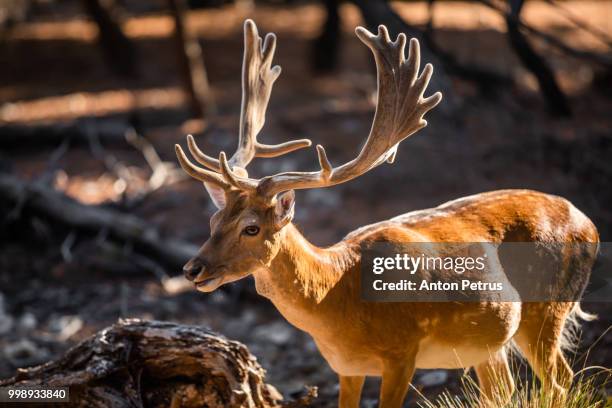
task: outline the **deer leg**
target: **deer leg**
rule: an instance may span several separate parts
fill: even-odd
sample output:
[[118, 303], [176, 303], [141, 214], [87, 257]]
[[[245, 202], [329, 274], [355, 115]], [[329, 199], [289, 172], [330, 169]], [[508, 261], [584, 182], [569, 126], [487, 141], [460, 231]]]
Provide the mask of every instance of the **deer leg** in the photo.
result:
[[563, 389], [568, 389], [571, 385], [574, 375], [573, 371], [570, 366], [560, 349], [556, 354], [556, 371], [557, 382]]
[[493, 354], [488, 361], [475, 367], [475, 369], [478, 379], [481, 395], [481, 404], [483, 407], [496, 406], [504, 406], [509, 402], [514, 391], [514, 382], [508, 362], [506, 350], [502, 349]]
[[552, 400], [561, 403], [566, 393], [566, 389], [570, 386], [573, 376], [573, 372], [564, 357], [560, 346], [562, 333], [566, 319], [572, 307], [571, 303], [558, 303], [533, 303], [523, 304], [524, 311], [522, 320], [515, 338], [517, 345], [544, 386], [551, 394]]
[[340, 385], [339, 408], [359, 408], [361, 392], [365, 380], [365, 376], [345, 376], [339, 375]]
[[380, 396], [379, 408], [401, 408], [402, 404], [415, 371], [415, 357], [414, 355], [407, 359], [399, 359], [392, 361], [385, 361], [383, 367], [382, 382]]

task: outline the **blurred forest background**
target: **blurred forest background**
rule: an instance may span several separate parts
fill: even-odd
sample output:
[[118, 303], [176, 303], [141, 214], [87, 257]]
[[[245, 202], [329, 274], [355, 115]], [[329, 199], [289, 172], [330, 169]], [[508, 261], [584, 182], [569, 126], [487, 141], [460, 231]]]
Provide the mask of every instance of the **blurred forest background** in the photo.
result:
[[[120, 317], [138, 317], [207, 326], [246, 345], [268, 371], [268, 380], [287, 396], [298, 395], [306, 384], [320, 387], [316, 406], [333, 406], [337, 392], [337, 380], [308, 336], [290, 327], [267, 300], [259, 297], [248, 279], [208, 295], [195, 292], [178, 277], [182, 265], [206, 239], [213, 206], [201, 184], [185, 177], [177, 167], [172, 146], [191, 132], [205, 152], [214, 156], [221, 150], [232, 152], [236, 146], [241, 93], [242, 21], [253, 17], [262, 33], [275, 32], [279, 38], [275, 60], [284, 70], [275, 85], [260, 140], [270, 144], [305, 137], [325, 146], [333, 164], [353, 158], [368, 133], [373, 114], [376, 86], [371, 53], [353, 36], [355, 26], [386, 24], [394, 35], [401, 31], [421, 39], [424, 62], [434, 62], [435, 72], [429, 93], [442, 89], [445, 101], [427, 117], [430, 126], [400, 146], [395, 164], [382, 166], [353, 182], [332, 188], [297, 192], [296, 223], [316, 245], [332, 244], [354, 228], [405, 212], [430, 207], [461, 196], [501, 188], [530, 188], [567, 197], [596, 223], [604, 242], [612, 235], [612, 0], [507, 0], [388, 2], [381, 0], [326, 1], [174, 0], [0, 0], [0, 356], [0, 379], [12, 376], [17, 368], [44, 363]], [[585, 304], [584, 309], [600, 314], [600, 320], [585, 325], [581, 353], [591, 345], [587, 364], [612, 367], [612, 335], [600, 337], [612, 323], [609, 304]], [[316, 155], [311, 148], [281, 158], [256, 160], [248, 171], [256, 177], [288, 169], [316, 169]], [[414, 385], [431, 398], [446, 388], [457, 389], [461, 372], [419, 371]], [[376, 402], [377, 384], [371, 380], [363, 391], [367, 405]]]

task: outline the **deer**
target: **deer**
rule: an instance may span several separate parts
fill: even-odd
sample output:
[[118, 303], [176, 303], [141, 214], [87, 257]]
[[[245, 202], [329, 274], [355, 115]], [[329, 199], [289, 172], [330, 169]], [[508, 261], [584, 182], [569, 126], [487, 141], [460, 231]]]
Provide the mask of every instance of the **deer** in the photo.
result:
[[[387, 408], [401, 407], [416, 369], [475, 369], [483, 406], [493, 406], [509, 399], [515, 386], [509, 364], [508, 352], [515, 345], [551, 394], [563, 399], [574, 373], [563, 355], [564, 340], [572, 320], [595, 318], [581, 309], [579, 300], [554, 302], [366, 302], [360, 299], [360, 270], [363, 248], [373, 242], [407, 243], [414, 242], [584, 242], [599, 245], [598, 231], [592, 222], [566, 199], [530, 190], [503, 190], [481, 193], [455, 200], [430, 209], [411, 212], [356, 229], [339, 242], [324, 248], [310, 243], [293, 223], [295, 208], [295, 190], [329, 187], [350, 181], [385, 163], [395, 162], [398, 144], [427, 125], [424, 115], [442, 101], [441, 92], [423, 96], [434, 69], [430, 63], [420, 70], [419, 42], [400, 33], [393, 42], [385, 26], [380, 26], [376, 35], [358, 26], [355, 35], [372, 51], [377, 69], [377, 105], [370, 133], [356, 158], [334, 167], [321, 144], [316, 146], [320, 170], [282, 172], [257, 179], [249, 177], [246, 167], [255, 158], [274, 158], [312, 145], [309, 139], [293, 140], [274, 145], [263, 144], [256, 138], [262, 129], [273, 84], [282, 70], [272, 64], [277, 39], [271, 32], [262, 39], [253, 20], [245, 20], [241, 114], [237, 149], [229, 158], [221, 151], [217, 159], [202, 152], [191, 135], [186, 136], [188, 148], [197, 165], [190, 160], [178, 143], [175, 147], [179, 164], [189, 176], [202, 182], [218, 211], [210, 218], [210, 237], [184, 267], [183, 274], [200, 292], [211, 292], [225, 284], [253, 275], [257, 293], [270, 300], [289, 323], [310, 335], [328, 364], [339, 376], [339, 407], [358, 408], [365, 377], [381, 377], [379, 407]], [[581, 282], [587, 281], [598, 250], [594, 248], [565, 255], [561, 269]]]

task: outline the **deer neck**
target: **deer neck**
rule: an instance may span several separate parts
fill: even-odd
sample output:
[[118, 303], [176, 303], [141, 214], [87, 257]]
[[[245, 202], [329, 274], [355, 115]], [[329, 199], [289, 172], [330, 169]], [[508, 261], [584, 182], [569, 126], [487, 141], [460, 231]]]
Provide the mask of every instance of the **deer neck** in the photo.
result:
[[349, 269], [356, 263], [358, 256], [357, 251], [343, 242], [338, 243], [328, 248], [320, 248], [310, 243], [297, 229], [294, 225], [288, 224], [281, 232], [279, 252], [267, 267], [261, 269], [254, 274], [258, 293], [270, 299], [284, 315], [286, 311], [306, 312], [315, 308], [323, 301], [329, 292]]

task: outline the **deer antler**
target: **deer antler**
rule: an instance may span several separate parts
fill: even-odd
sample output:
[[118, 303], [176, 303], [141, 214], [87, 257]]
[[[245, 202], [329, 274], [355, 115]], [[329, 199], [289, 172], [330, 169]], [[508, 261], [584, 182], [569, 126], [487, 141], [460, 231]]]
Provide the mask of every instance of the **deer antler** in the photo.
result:
[[[405, 56], [406, 37], [402, 32], [394, 42], [389, 37], [387, 29], [381, 25], [376, 36], [360, 26], [355, 30], [360, 40], [370, 48], [374, 55], [378, 74], [378, 98], [375, 116], [369, 135], [362, 149], [356, 158], [336, 168], [332, 167], [322, 146], [317, 144], [317, 150], [320, 170], [313, 172], [286, 172], [264, 177], [260, 180], [250, 179], [244, 168], [254, 157], [273, 157], [310, 145], [310, 140], [297, 140], [273, 146], [261, 145], [256, 140], [256, 135], [263, 125], [265, 108], [269, 99], [271, 86], [280, 71], [277, 67], [270, 69], [270, 63], [275, 44], [274, 36], [268, 33], [262, 49], [254, 23], [248, 19], [245, 25], [245, 50], [243, 76], [243, 99], [239, 148], [228, 162], [222, 152], [219, 160], [207, 156], [198, 149], [192, 137], [188, 136], [190, 151], [199, 162], [220, 173], [215, 175], [222, 178], [225, 188], [237, 188], [256, 192], [264, 196], [271, 197], [286, 190], [327, 187], [348, 181], [361, 175], [386, 161], [392, 164], [399, 143], [428, 124], [422, 117], [442, 100], [440, 91], [427, 98], [423, 96], [433, 72], [432, 64], [427, 64], [419, 76], [420, 60], [419, 42], [411, 38], [407, 60]], [[207, 170], [199, 169], [188, 161], [181, 149], [177, 148], [181, 165], [195, 178], [219, 184]]]
[[374, 55], [378, 73], [378, 100], [374, 121], [367, 140], [358, 156], [354, 159], [336, 168], [332, 167], [322, 146], [317, 144], [318, 157], [321, 169], [316, 172], [288, 172], [262, 178], [258, 184], [258, 192], [267, 196], [272, 196], [280, 192], [295, 189], [326, 187], [345, 182], [363, 174], [385, 161], [393, 162], [399, 143], [428, 124], [422, 117], [441, 101], [442, 95], [439, 91], [427, 98], [422, 97], [433, 72], [432, 64], [427, 64], [419, 77], [420, 54], [419, 43], [415, 38], [410, 40], [408, 59], [405, 59], [404, 51], [406, 43], [406, 37], [402, 32], [395, 41], [391, 41], [386, 27], [380, 25], [376, 36], [360, 26], [355, 31], [360, 40], [370, 48]]
[[[242, 78], [242, 97], [240, 127], [238, 147], [236, 151], [228, 161], [229, 166], [242, 176], [246, 176], [246, 167], [254, 157], [276, 157], [311, 145], [311, 141], [307, 139], [295, 140], [276, 145], [268, 145], [257, 142], [257, 137], [265, 122], [265, 114], [268, 104], [272, 87], [281, 72], [280, 65], [270, 67], [276, 46], [276, 38], [274, 34], [270, 33], [266, 35], [262, 46], [262, 39], [259, 35], [256, 25], [249, 19], [244, 22], [244, 52]], [[203, 153], [197, 146], [192, 136], [188, 135], [187, 139], [190, 152], [198, 162], [207, 167], [218, 172], [222, 171], [220, 161]]]
[[226, 190], [232, 187], [224, 178], [221, 174], [195, 166], [186, 156], [180, 145], [176, 144], [175, 147], [175, 151], [180, 165], [187, 174], [196, 179], [206, 183], [211, 183], [219, 186]]

